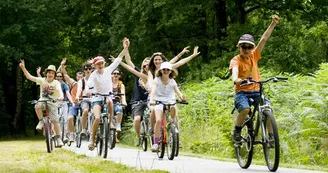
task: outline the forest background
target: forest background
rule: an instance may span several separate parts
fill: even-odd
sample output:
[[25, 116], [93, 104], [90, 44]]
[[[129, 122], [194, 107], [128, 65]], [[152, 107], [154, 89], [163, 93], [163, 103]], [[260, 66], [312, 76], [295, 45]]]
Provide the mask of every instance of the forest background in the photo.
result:
[[[233, 98], [233, 86], [231, 80], [225, 77], [231, 58], [238, 54], [236, 44], [240, 36], [245, 33], [253, 34], [257, 43], [270, 22], [273, 14], [279, 15], [281, 19], [262, 52], [262, 59], [259, 65], [264, 78], [276, 75], [289, 76], [288, 83], [270, 85], [268, 93], [275, 111], [282, 143], [282, 161], [288, 163], [322, 165], [328, 165], [328, 117], [327, 113], [328, 53], [328, 0], [209, 0], [205, 1], [163, 0], [98, 0], [92, 1], [64, 0], [15, 0], [1, 0], [0, 5], [0, 137], [33, 136], [37, 120], [32, 106], [27, 101], [38, 98], [38, 89], [36, 85], [25, 78], [18, 66], [19, 59], [24, 59], [29, 72], [35, 76], [36, 67], [40, 66], [44, 69], [50, 64], [59, 65], [63, 57], [68, 57], [67, 68], [70, 76], [74, 77], [76, 72], [81, 70], [81, 64], [88, 59], [100, 55], [108, 58], [112, 55], [116, 56], [122, 49], [122, 38], [127, 37], [131, 40], [130, 52], [133, 61], [138, 67], [145, 57], [149, 57], [155, 52], [161, 52], [170, 59], [188, 45], [192, 48], [198, 45], [201, 54], [189, 63], [179, 69], [178, 83], [182, 84], [190, 104], [181, 108], [180, 115], [181, 132], [184, 149], [197, 153], [205, 153], [223, 157], [233, 157], [233, 149], [230, 138], [234, 116], [230, 114]], [[133, 86], [133, 76], [124, 71], [123, 79], [127, 89], [127, 97], [130, 98]], [[129, 142], [133, 135], [132, 126], [122, 138]]]

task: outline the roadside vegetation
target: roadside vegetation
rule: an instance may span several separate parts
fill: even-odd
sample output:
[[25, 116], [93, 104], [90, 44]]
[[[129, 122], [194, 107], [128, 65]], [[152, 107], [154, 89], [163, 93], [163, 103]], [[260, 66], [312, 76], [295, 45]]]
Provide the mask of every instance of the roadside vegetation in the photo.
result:
[[139, 170], [126, 166], [122, 164], [118, 164], [111, 161], [105, 160], [97, 157], [95, 158], [90, 158], [84, 155], [78, 155], [73, 152], [67, 150], [55, 148], [53, 152], [49, 154], [46, 152], [45, 145], [43, 138], [34, 138], [36, 139], [13, 140], [1, 141], [0, 144], [1, 151], [0, 160], [0, 172], [5, 172], [26, 173], [30, 172], [45, 173], [53, 172], [60, 173], [69, 173], [73, 172], [77, 173], [92, 172], [96, 173], [99, 172], [115, 172], [120, 173], [124, 172], [157, 173], [163, 173], [167, 171], [151, 170]]

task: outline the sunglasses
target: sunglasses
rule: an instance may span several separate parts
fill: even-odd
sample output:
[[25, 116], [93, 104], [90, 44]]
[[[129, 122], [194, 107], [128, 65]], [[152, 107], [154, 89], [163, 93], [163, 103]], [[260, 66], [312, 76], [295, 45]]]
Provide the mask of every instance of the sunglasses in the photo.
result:
[[161, 70], [165, 71], [172, 71], [170, 69], [164, 68], [164, 69]]
[[241, 45], [241, 48], [244, 49], [253, 49], [254, 47], [255, 46], [251, 46]]
[[92, 68], [86, 68], [83, 70], [87, 71], [88, 70], [92, 70]]
[[120, 73], [113, 73], [113, 75], [120, 75]]
[[61, 78], [64, 76], [57, 76], [55, 77]]
[[149, 65], [143, 65], [143, 68], [145, 68]]

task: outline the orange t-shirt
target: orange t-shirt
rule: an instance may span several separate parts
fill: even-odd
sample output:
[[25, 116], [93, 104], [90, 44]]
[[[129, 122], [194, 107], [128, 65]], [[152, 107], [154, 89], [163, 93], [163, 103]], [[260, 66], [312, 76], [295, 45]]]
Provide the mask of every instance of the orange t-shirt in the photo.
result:
[[[258, 51], [257, 46], [251, 53], [250, 57], [246, 59], [240, 57], [242, 56], [238, 55], [236, 56], [230, 61], [230, 65], [229, 69], [231, 73], [232, 71], [233, 66], [234, 67], [238, 67], [238, 78], [245, 79], [248, 77], [252, 77], [252, 79], [257, 81], [261, 79], [258, 67], [258, 62], [261, 58], [260, 52]], [[251, 84], [253, 85], [248, 85], [241, 87], [239, 86], [241, 85], [235, 85], [235, 93], [239, 92], [240, 91], [259, 91], [259, 89], [260, 89], [258, 84]]]

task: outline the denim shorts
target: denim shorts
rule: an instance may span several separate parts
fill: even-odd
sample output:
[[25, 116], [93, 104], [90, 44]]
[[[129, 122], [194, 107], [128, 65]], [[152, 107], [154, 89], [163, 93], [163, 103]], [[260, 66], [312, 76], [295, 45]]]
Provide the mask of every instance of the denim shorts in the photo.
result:
[[114, 103], [114, 115], [119, 114], [117, 113], [121, 113], [122, 115], [123, 111], [123, 108], [120, 104], [116, 103]]
[[235, 96], [234, 102], [235, 106], [238, 110], [238, 112], [240, 112], [245, 109], [249, 109], [251, 106], [249, 102], [249, 98], [252, 98], [254, 101], [254, 105], [256, 105], [260, 99], [260, 93], [257, 91], [252, 92], [248, 92], [240, 91]]
[[102, 108], [104, 105], [104, 101], [93, 101], [92, 103], [92, 107], [94, 107], [96, 105], [100, 105]]
[[80, 108], [80, 106], [78, 105], [74, 105], [76, 106], [71, 106], [69, 109], [69, 116], [73, 116], [71, 115], [76, 116], [77, 116], [78, 112], [78, 111]]

